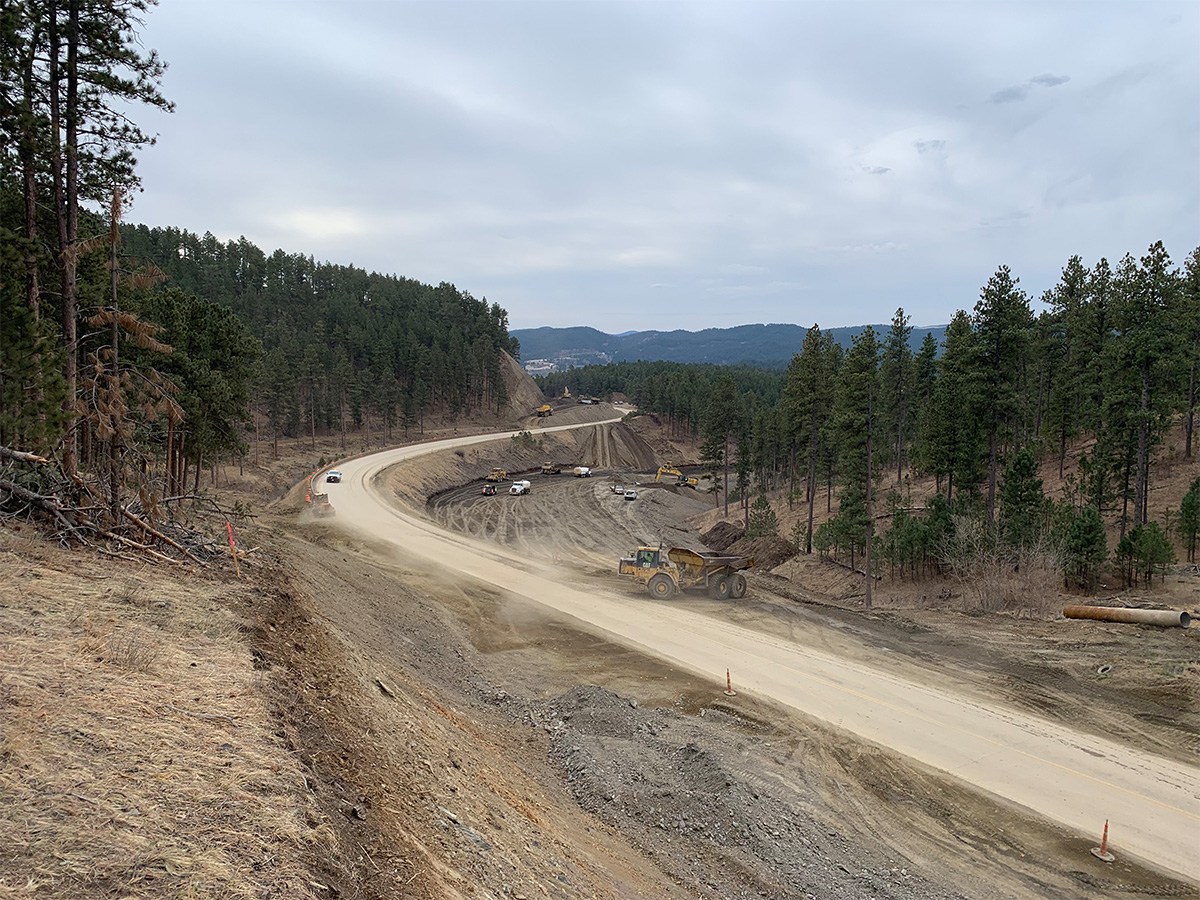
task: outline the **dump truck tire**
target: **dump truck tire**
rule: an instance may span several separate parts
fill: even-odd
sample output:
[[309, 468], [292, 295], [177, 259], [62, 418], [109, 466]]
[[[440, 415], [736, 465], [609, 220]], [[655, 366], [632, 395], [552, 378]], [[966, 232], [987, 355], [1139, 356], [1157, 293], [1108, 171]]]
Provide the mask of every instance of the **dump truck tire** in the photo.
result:
[[730, 579], [726, 576], [718, 576], [710, 580], [709, 585], [709, 593], [714, 599], [725, 600], [730, 597], [731, 587]]
[[648, 592], [653, 596], [660, 599], [665, 599], [674, 595], [675, 591], [675, 585], [671, 578], [667, 575], [659, 573], [653, 576], [649, 581], [647, 585]]
[[745, 596], [747, 589], [747, 582], [744, 576], [740, 574], [736, 574], [730, 577], [731, 585], [730, 595], [734, 599], [740, 599]]

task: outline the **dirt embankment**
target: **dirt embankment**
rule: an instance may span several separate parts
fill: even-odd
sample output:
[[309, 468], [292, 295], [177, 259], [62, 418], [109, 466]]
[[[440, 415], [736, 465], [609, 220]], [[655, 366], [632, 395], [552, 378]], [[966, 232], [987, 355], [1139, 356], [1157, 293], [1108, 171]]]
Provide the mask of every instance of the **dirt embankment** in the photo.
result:
[[428, 499], [442, 492], [480, 481], [496, 467], [508, 472], [508, 479], [539, 472], [543, 463], [552, 462], [562, 466], [564, 475], [576, 466], [588, 466], [597, 469], [596, 477], [601, 477], [616, 467], [636, 467], [653, 463], [654, 453], [635, 432], [622, 422], [561, 433], [542, 433], [537, 426], [542, 423], [551, 426], [613, 418], [612, 407], [584, 407], [568, 407], [554, 417], [527, 423], [529, 431], [513, 438], [419, 458], [408, 462], [389, 479], [389, 484], [398, 499], [409, 507], [423, 508]]
[[515, 416], [519, 418], [532, 414], [534, 410], [546, 403], [546, 399], [534, 380], [522, 368], [518, 362], [506, 353], [502, 353], [501, 369], [509, 399], [509, 406]]

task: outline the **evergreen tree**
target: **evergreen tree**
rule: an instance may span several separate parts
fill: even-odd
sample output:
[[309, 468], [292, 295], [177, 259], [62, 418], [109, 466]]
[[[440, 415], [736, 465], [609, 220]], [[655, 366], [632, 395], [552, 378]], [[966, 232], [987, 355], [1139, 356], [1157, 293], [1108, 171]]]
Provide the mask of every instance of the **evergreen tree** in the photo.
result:
[[1180, 328], [1180, 343], [1183, 353], [1182, 365], [1186, 375], [1186, 395], [1184, 404], [1185, 444], [1184, 459], [1192, 459], [1193, 439], [1198, 389], [1200, 389], [1200, 246], [1190, 253], [1185, 263], [1179, 299], [1178, 321]]
[[1085, 358], [1080, 348], [1084, 320], [1088, 302], [1088, 273], [1079, 256], [1073, 256], [1063, 270], [1059, 283], [1042, 298], [1052, 311], [1043, 317], [1046, 337], [1042, 344], [1039, 363], [1048, 381], [1046, 411], [1048, 432], [1058, 452], [1059, 474], [1062, 478], [1068, 442], [1080, 434], [1079, 408], [1083, 399], [1084, 389]]
[[729, 447], [730, 439], [737, 429], [740, 412], [737, 401], [736, 387], [732, 377], [724, 376], [718, 381], [706, 407], [703, 430], [704, 442], [702, 449], [703, 460], [710, 465], [723, 467], [722, 491], [724, 499], [724, 515], [728, 517]]
[[1034, 543], [1041, 530], [1045, 511], [1045, 502], [1042, 479], [1037, 477], [1037, 464], [1032, 452], [1027, 448], [1018, 452], [1006, 467], [1000, 490], [1000, 527], [1004, 540], [1013, 548], [1026, 547]]
[[1071, 517], [1066, 546], [1066, 567], [1069, 580], [1073, 579], [1076, 585], [1094, 590], [1100, 568], [1107, 555], [1106, 535], [1103, 521], [1098, 511], [1093, 506], [1085, 506]]
[[[839, 375], [834, 414], [839, 451], [838, 470], [841, 485], [835, 530], [846, 539], [853, 567], [856, 550], [862, 550], [867, 554], [866, 565], [870, 573], [870, 548], [873, 537], [873, 485], [875, 474], [875, 450], [878, 445], [879, 418], [877, 412], [879, 400], [878, 369], [879, 347], [873, 330], [869, 325], [854, 341]], [[871, 577], [867, 576], [867, 607], [871, 603]]]
[[1028, 299], [1006, 266], [1001, 266], [985, 286], [975, 309], [974, 323], [978, 350], [980, 406], [987, 445], [987, 462], [988, 484], [986, 507], [987, 520], [990, 524], [995, 518], [996, 489], [1002, 442], [1017, 440], [1021, 413], [1021, 386], [1032, 322]]
[[752, 538], [778, 536], [778, 519], [765, 494], [760, 492], [749, 511], [746, 528], [746, 536]]
[[957, 484], [959, 492], [975, 492], [981, 476], [982, 446], [981, 380], [982, 376], [976, 340], [967, 313], [958, 310], [952, 319], [945, 336], [944, 352], [938, 364], [938, 375], [922, 433], [922, 457], [929, 471], [946, 479], [946, 498], [952, 499]]
[[909, 433], [913, 384], [913, 364], [909, 341], [912, 330], [911, 319], [901, 308], [896, 311], [882, 347], [880, 371], [880, 407], [889, 437], [889, 449], [896, 471], [897, 482], [901, 479], [904, 460], [904, 453]]
[[783, 402], [788, 429], [805, 464], [805, 497], [808, 504], [806, 553], [812, 552], [814, 510], [818, 464], [827, 431], [828, 411], [832, 405], [834, 367], [836, 363], [831, 335], [824, 335], [815, 324], [806, 334], [801, 352], [795, 356], [789, 367]]
[[1127, 468], [1132, 461], [1134, 524], [1147, 524], [1148, 515], [1149, 468], [1154, 449], [1180, 403], [1178, 374], [1180, 367], [1178, 336], [1172, 316], [1179, 306], [1180, 280], [1161, 242], [1155, 242], [1138, 264], [1128, 255], [1123, 261], [1118, 273], [1117, 304], [1114, 311], [1114, 323], [1118, 336], [1115, 375], [1122, 389], [1122, 397], [1128, 401], [1131, 419], [1125, 444]]

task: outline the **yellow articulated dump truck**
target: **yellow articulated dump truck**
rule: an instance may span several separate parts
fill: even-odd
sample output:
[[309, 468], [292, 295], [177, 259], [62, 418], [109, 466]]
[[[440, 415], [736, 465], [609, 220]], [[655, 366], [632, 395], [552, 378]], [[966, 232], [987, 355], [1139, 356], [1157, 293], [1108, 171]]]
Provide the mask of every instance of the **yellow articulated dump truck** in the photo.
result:
[[552, 415], [552, 408], [548, 403], [537, 408], [535, 412], [536, 412], [537, 417], [548, 417]]
[[508, 474], [506, 470], [497, 467], [493, 469], [491, 473], [486, 476], [486, 481], [491, 482], [497, 482], [506, 481], [508, 478]]
[[745, 596], [747, 583], [742, 571], [754, 565], [754, 557], [695, 551], [684, 548], [672, 548], [664, 552], [661, 547], [641, 546], [631, 556], [620, 559], [619, 574], [640, 581], [651, 595], [660, 598], [668, 598], [683, 590], [703, 590], [716, 599], [741, 598]]

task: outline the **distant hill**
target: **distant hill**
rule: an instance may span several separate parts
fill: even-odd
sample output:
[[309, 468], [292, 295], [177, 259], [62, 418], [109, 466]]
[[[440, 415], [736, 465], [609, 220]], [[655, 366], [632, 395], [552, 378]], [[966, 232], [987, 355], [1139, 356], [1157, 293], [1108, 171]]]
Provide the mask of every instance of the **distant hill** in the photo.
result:
[[[541, 373], [592, 364], [636, 360], [723, 364], [750, 364], [770, 368], [782, 368], [801, 347], [808, 328], [790, 324], [753, 324], [721, 329], [628, 332], [620, 335], [607, 334], [589, 327], [519, 329], [509, 332], [520, 341], [522, 361], [528, 371]], [[914, 327], [909, 341], [914, 352], [919, 349], [928, 331], [940, 345], [946, 325]], [[838, 343], [848, 348], [855, 337], [868, 326], [863, 325], [829, 329]], [[873, 326], [881, 340], [891, 325], [877, 324]]]

